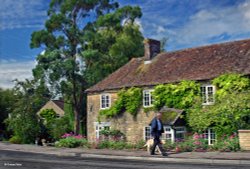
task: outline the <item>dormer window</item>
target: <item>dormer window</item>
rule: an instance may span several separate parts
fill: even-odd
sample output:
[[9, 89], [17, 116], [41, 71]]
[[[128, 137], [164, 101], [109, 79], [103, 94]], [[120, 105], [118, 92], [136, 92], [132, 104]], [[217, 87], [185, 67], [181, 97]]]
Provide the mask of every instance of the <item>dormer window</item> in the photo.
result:
[[214, 104], [215, 100], [215, 86], [211, 85], [205, 85], [201, 86], [201, 93], [202, 101], [202, 105], [210, 105]]
[[144, 90], [143, 93], [143, 106], [145, 107], [149, 107], [153, 106], [153, 99], [152, 94], [153, 90]]
[[101, 94], [100, 99], [100, 103], [101, 109], [105, 109], [110, 108], [111, 104], [111, 98], [110, 94]]

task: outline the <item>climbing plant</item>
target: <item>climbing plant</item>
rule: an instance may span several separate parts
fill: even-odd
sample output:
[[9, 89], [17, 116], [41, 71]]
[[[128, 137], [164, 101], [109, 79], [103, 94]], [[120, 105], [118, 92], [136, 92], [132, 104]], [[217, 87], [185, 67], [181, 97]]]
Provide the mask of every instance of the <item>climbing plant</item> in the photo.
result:
[[108, 109], [101, 110], [99, 113], [100, 116], [104, 116], [110, 118], [108, 117], [113, 117], [126, 111], [127, 112], [128, 112], [134, 116], [136, 116], [139, 108], [140, 108], [142, 100], [142, 89], [134, 87], [128, 89], [127, 90], [123, 89], [118, 92], [118, 97], [117, 99], [112, 106]]
[[200, 90], [200, 85], [197, 83], [193, 81], [186, 81], [188, 80], [175, 84], [163, 84], [156, 86], [154, 91], [153, 94], [154, 101], [154, 105], [156, 109], [159, 109], [164, 106], [175, 108], [184, 109], [186, 109], [192, 106], [196, 97], [199, 96]]
[[46, 123], [48, 123], [52, 121], [56, 118], [56, 112], [52, 109], [45, 109], [40, 112], [40, 117], [44, 118]]
[[199, 131], [203, 131], [209, 127], [213, 127], [218, 136], [226, 134], [231, 134], [239, 129], [250, 128], [250, 81], [248, 78], [238, 74], [226, 74], [218, 77], [213, 80], [212, 83], [216, 88], [216, 100], [214, 105], [206, 106], [202, 106], [200, 99], [197, 99], [194, 105], [188, 110], [187, 119], [189, 124], [194, 130]]
[[217, 99], [221, 99], [226, 95], [229, 93], [239, 92], [244, 91], [248, 89], [250, 89], [250, 79], [240, 74], [224, 74], [214, 79], [212, 82], [213, 85], [216, 86], [216, 95]]

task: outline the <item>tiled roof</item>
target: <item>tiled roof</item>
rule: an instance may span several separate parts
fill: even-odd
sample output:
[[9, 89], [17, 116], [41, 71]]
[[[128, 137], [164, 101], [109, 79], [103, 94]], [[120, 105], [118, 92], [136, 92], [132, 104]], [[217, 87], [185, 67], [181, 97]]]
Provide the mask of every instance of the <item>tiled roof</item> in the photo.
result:
[[86, 92], [100, 92], [106, 90], [118, 89], [126, 87], [139, 86], [150, 86], [167, 83], [177, 82], [183, 80], [206, 80], [214, 78], [222, 74], [229, 73], [239, 73], [249, 75], [250, 73], [250, 39], [243, 40], [200, 47], [187, 49], [183, 50], [158, 54], [149, 64], [144, 64], [144, 58], [135, 58], [103, 80], [92, 87], [86, 90]]
[[181, 116], [184, 112], [184, 110], [177, 109], [171, 108], [169, 108], [165, 106], [163, 106], [160, 111], [162, 114], [162, 121], [164, 125], [175, 125], [178, 119], [179, 120], [181, 117]]
[[64, 101], [60, 100], [52, 100], [52, 102], [56, 104], [58, 107], [64, 111]]

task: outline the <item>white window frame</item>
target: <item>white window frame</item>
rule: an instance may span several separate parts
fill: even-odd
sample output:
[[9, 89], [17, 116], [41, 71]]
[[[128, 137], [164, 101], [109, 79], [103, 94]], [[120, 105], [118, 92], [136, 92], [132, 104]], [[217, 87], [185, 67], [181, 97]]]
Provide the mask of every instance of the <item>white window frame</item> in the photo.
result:
[[208, 145], [213, 145], [216, 141], [216, 135], [213, 129], [211, 128], [209, 128], [204, 132], [205, 138], [208, 142]]
[[[153, 105], [153, 101], [154, 101], [152, 96], [152, 92], [155, 90], [151, 89], [146, 89], [148, 90], [143, 90], [143, 107], [152, 107]], [[145, 94], [148, 94], [149, 95], [149, 99], [148, 97], [149, 100], [148, 99], [149, 104], [150, 105], [145, 105]]]
[[[172, 143], [174, 140], [174, 130], [170, 127], [172, 126], [163, 126], [164, 129], [164, 133], [162, 133], [162, 138], [160, 139], [166, 140], [170, 140]], [[168, 134], [171, 136], [167, 138], [166, 135]]]
[[[184, 137], [185, 137], [186, 129], [186, 127], [182, 126], [177, 126], [179, 127], [175, 127], [175, 139], [177, 139], [176, 135], [179, 134], [184, 134]], [[178, 130], [178, 129], [184, 129], [179, 131]], [[186, 139], [184, 138], [182, 138], [184, 139]]]
[[[205, 89], [205, 93], [202, 92], [202, 89], [201, 90], [202, 104], [203, 105], [213, 105], [215, 102], [215, 86], [206, 84], [204, 85], [202, 85], [201, 88], [206, 88]], [[213, 97], [212, 95], [213, 101], [209, 101], [209, 97], [208, 88], [212, 88], [212, 89], [213, 94], [212, 92]], [[203, 99], [204, 98], [206, 99]]]
[[110, 130], [111, 123], [109, 122], [95, 122], [94, 125], [95, 129], [95, 133], [96, 139], [99, 139], [100, 137], [100, 131], [105, 129], [105, 127], [109, 127]]
[[[111, 107], [111, 95], [107, 93], [103, 93], [105, 94], [101, 94], [100, 97], [100, 109], [107, 109]], [[105, 101], [104, 105], [105, 105], [103, 108], [103, 102], [102, 98], [104, 95], [104, 103]], [[106, 100], [108, 96], [109, 99], [107, 103], [107, 100]], [[107, 105], [108, 102], [108, 107]]]
[[[150, 139], [152, 139], [151, 130], [151, 126], [144, 126], [144, 130], [143, 135], [144, 140], [146, 141]], [[149, 133], [146, 132], [149, 131]]]
[[[164, 140], [170, 140], [173, 144], [175, 141], [176, 137], [176, 133], [184, 133], [185, 135], [186, 131], [186, 127], [184, 126], [180, 126], [175, 128], [174, 130], [171, 126], [164, 125], [163, 127], [164, 129], [164, 133], [162, 133], [162, 135], [161, 139]], [[148, 139], [152, 139], [153, 137], [151, 135], [151, 126], [144, 126], [144, 132], [143, 137], [146, 142]], [[176, 128], [179, 129], [179, 128], [183, 128], [185, 130], [180, 131], [176, 131]], [[167, 138], [166, 135], [170, 135], [171, 136]], [[145, 133], [148, 131], [149, 128], [149, 133]]]

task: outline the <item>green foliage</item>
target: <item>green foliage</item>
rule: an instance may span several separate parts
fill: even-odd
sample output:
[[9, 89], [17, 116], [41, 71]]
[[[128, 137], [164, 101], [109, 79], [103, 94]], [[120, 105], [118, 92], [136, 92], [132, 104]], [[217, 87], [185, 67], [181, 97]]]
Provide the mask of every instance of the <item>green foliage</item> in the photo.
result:
[[3, 122], [4, 122], [5, 119], [8, 118], [8, 114], [9, 114], [13, 111], [14, 107], [13, 106], [16, 101], [17, 98], [16, 97], [14, 94], [14, 90], [7, 89], [5, 90], [0, 88], [0, 129], [1, 131], [6, 130], [6, 127]]
[[189, 137], [184, 140], [174, 142], [168, 141], [163, 145], [166, 150], [169, 151], [183, 152], [202, 151], [228, 151], [226, 152], [233, 151], [239, 151], [240, 149], [239, 145], [239, 141], [238, 137], [234, 134], [233, 134], [229, 136], [224, 136], [223, 138], [217, 139], [215, 143], [212, 145], [208, 145], [207, 141], [208, 140], [203, 137], [203, 134], [199, 134], [195, 133], [193, 137]]
[[46, 123], [50, 123], [49, 122], [54, 120], [56, 117], [56, 112], [52, 109], [45, 109], [40, 112], [40, 116], [45, 119]]
[[55, 143], [55, 146], [58, 147], [62, 147], [73, 148], [80, 147], [89, 148], [90, 146], [90, 145], [87, 140], [88, 139], [80, 139], [73, 137], [69, 137], [61, 139]]
[[135, 22], [136, 19], [141, 17], [142, 15], [141, 11], [139, 7], [123, 6], [125, 7], [120, 8], [98, 18], [95, 23], [88, 25], [88, 29], [86, 29], [86, 40], [88, 41], [88, 45], [86, 45], [86, 48], [82, 54], [84, 58], [87, 67], [85, 76], [90, 84], [94, 84], [102, 79], [129, 61], [133, 57], [139, 57], [143, 55], [143, 37], [139, 29], [139, 27]]
[[40, 128], [39, 125], [37, 115], [38, 110], [46, 103], [48, 99], [48, 95], [45, 95], [46, 91], [47, 93], [47, 88], [45, 87], [43, 83], [38, 84], [34, 81], [31, 81], [27, 80], [24, 82], [17, 82], [17, 83], [14, 89], [16, 98], [15, 103], [13, 103], [13, 110], [10, 114], [9, 118], [5, 120], [6, 125], [7, 123], [8, 130], [12, 132], [13, 133], [13, 137], [17, 137], [21, 139], [21, 143], [33, 143], [35, 142], [35, 138], [38, 136]]
[[72, 131], [72, 127], [70, 126], [70, 122], [68, 117], [66, 116], [56, 119], [53, 120], [55, 121], [51, 121], [51, 123], [46, 126], [48, 129], [48, 133], [56, 140], [58, 140], [64, 133], [68, 133], [68, 132]]
[[133, 115], [134, 116], [136, 116], [137, 113], [139, 108], [140, 108], [142, 100], [142, 89], [133, 87], [133, 88], [128, 89], [126, 92], [125, 96], [124, 96], [126, 100], [125, 101], [125, 107], [126, 111]]
[[98, 143], [96, 148], [99, 149], [113, 149], [117, 150], [128, 149], [143, 149], [144, 144], [145, 146], [145, 141], [142, 140], [134, 144], [123, 141], [113, 141], [106, 140], [102, 141]]
[[249, 85], [250, 87], [249, 79], [240, 75], [234, 74], [225, 74], [227, 75], [222, 75], [218, 77], [213, 80], [213, 84], [216, 85], [216, 101], [214, 105], [206, 106], [202, 106], [200, 99], [196, 101], [192, 108], [189, 109], [187, 117], [188, 122], [191, 127], [196, 131], [203, 131], [211, 126], [215, 129], [216, 133], [219, 137], [225, 134], [229, 134], [238, 130], [239, 129], [250, 129], [250, 94]]
[[170, 122], [174, 121], [178, 114], [177, 112], [168, 112], [166, 113], [162, 113], [162, 117], [161, 120], [165, 122]]
[[156, 109], [159, 109], [164, 106], [177, 108], [182, 109], [186, 109], [190, 107], [191, 107], [194, 102], [196, 97], [198, 96], [200, 92], [200, 88], [199, 84], [193, 81], [181, 81], [180, 83], [176, 84], [163, 84], [156, 86], [154, 92], [153, 91], [154, 103], [154, 107], [155, 105]]
[[99, 115], [107, 117], [113, 117], [118, 115], [124, 112], [127, 112], [133, 115], [134, 116], [136, 116], [139, 109], [141, 105], [142, 99], [142, 89], [133, 87], [127, 90], [123, 89], [122, 90], [118, 92], [118, 97], [117, 99], [111, 107], [112, 108], [101, 110], [100, 109]]
[[150, 112], [151, 111], [155, 111], [157, 109], [153, 106], [149, 107], [143, 107], [143, 111], [146, 113]]
[[114, 149], [119, 150], [126, 149], [127, 145], [128, 144], [124, 141], [102, 141], [98, 143], [97, 148], [100, 149], [105, 149], [103, 148], [108, 149]]
[[215, 78], [212, 82], [212, 84], [216, 86], [216, 95], [218, 100], [220, 100], [229, 93], [239, 92], [244, 91], [250, 89], [250, 79], [239, 74], [225, 74]]
[[10, 138], [9, 141], [10, 143], [17, 144], [21, 144], [22, 142], [22, 138], [21, 138], [18, 136], [14, 136]]
[[[74, 127], [75, 133], [79, 133], [80, 129], [80, 119], [86, 122], [86, 112], [84, 104], [86, 104], [86, 95], [83, 91], [96, 83], [129, 61], [133, 57], [143, 56], [143, 37], [138, 27], [135, 23], [136, 19], [143, 16], [139, 7], [125, 6], [120, 9], [118, 3], [111, 0], [95, 0], [89, 1], [75, 0], [71, 1], [67, 0], [62, 1], [52, 0], [48, 12], [48, 17], [42, 30], [33, 32], [30, 45], [31, 48], [43, 48], [45, 52], [37, 57], [37, 64], [33, 72], [34, 78], [38, 81], [42, 79], [47, 81], [53, 89], [50, 93], [61, 94], [72, 104], [74, 111]], [[113, 116], [116, 113], [111, 111], [109, 116]]]
[[230, 136], [231, 137], [222, 138], [224, 139], [219, 139], [211, 148], [211, 149], [224, 152], [232, 151], [236, 151], [235, 152], [240, 150], [239, 139], [238, 137], [234, 137]]
[[73, 103], [69, 103], [71, 102], [65, 99], [64, 104], [64, 110], [65, 114], [64, 115], [67, 119], [68, 117], [69, 122], [68, 126], [71, 130], [72, 132], [74, 129], [74, 108], [72, 104]]
[[115, 137], [125, 136], [124, 133], [123, 133], [119, 130], [101, 130], [100, 133], [100, 135], [111, 136], [117, 136]]

